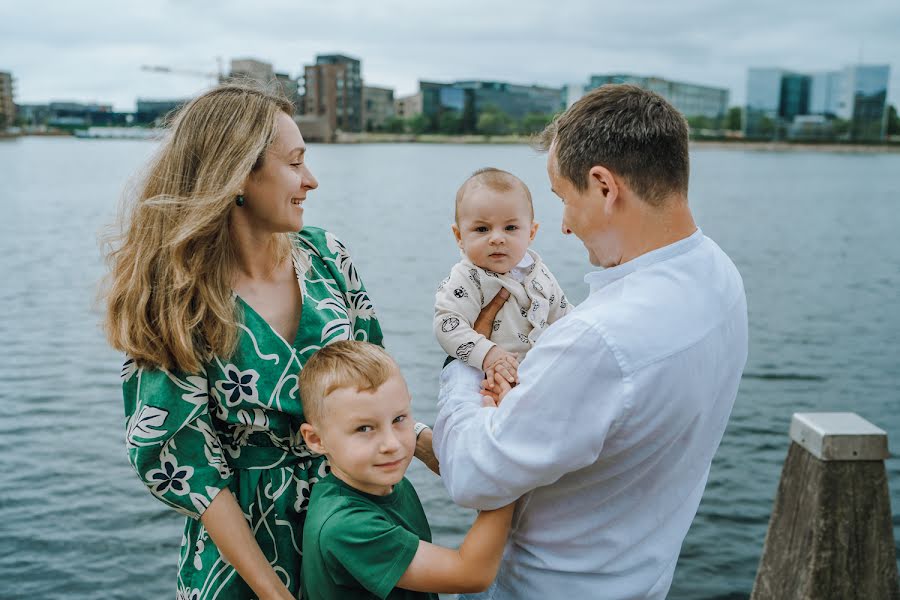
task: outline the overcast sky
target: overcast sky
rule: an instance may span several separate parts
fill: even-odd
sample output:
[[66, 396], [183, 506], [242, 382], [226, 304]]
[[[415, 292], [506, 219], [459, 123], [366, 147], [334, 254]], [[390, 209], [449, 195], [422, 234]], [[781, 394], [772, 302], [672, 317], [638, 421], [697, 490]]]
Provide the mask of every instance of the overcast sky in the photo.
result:
[[216, 59], [252, 57], [272, 63], [276, 70], [296, 76], [321, 53], [345, 53], [361, 59], [364, 82], [394, 88], [397, 96], [417, 92], [418, 80], [484, 79], [555, 86], [585, 82], [591, 74], [619, 72], [659, 76], [682, 81], [729, 88], [733, 105], [743, 103], [748, 66], [776, 66], [804, 71], [829, 70], [862, 61], [892, 66], [889, 101], [900, 104], [900, 1], [894, 0], [758, 0], [754, 1], [700, 0], [663, 1], [617, 0], [455, 0], [443, 1], [405, 0], [217, 0], [145, 0], [133, 3], [120, 0], [38, 1], [0, 0], [0, 69], [14, 73], [17, 103], [44, 103], [55, 99], [112, 103], [117, 110], [133, 110], [136, 98], [177, 98], [195, 94], [212, 83], [203, 77], [145, 72], [139, 68], [145, 64], [208, 72], [216, 71]]

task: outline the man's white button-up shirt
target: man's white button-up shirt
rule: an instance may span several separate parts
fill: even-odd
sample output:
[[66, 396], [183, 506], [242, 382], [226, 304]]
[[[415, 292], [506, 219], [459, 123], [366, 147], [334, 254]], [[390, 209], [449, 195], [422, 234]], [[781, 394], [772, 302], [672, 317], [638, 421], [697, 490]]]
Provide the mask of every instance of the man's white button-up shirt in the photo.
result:
[[456, 504], [490, 510], [520, 499], [492, 598], [664, 598], [670, 586], [680, 548], [700, 502], [714, 454], [725, 430], [747, 356], [747, 306], [742, 280], [733, 263], [716, 244], [698, 230], [689, 237], [618, 266], [586, 275], [591, 294], [571, 313], [547, 329], [519, 367], [520, 384], [508, 394], [498, 409], [482, 407], [478, 391], [482, 373], [455, 360], [442, 372], [439, 413], [434, 429], [434, 445], [446, 488]]

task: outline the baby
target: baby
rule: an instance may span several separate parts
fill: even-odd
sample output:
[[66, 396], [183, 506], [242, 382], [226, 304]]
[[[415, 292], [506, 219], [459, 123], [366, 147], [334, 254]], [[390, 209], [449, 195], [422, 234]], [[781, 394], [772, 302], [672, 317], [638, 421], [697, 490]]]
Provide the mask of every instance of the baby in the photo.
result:
[[[484, 371], [491, 382], [496, 371], [514, 382], [518, 363], [548, 326], [564, 316], [572, 309], [555, 278], [536, 252], [528, 249], [537, 231], [530, 191], [520, 179], [510, 173], [494, 168], [485, 168], [477, 171], [464, 182], [457, 192], [455, 219], [452, 229], [463, 256], [436, 291], [434, 326], [435, 335], [447, 354]], [[502, 287], [511, 294], [494, 320], [491, 340], [473, 330], [473, 325], [483, 307], [492, 300]]]

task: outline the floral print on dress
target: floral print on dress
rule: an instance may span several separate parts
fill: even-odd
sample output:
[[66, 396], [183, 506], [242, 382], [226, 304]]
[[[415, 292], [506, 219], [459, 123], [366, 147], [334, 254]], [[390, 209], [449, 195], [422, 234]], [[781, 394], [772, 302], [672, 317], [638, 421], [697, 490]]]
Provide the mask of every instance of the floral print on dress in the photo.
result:
[[224, 371], [225, 379], [217, 381], [216, 388], [224, 397], [227, 406], [233, 407], [246, 402], [254, 403], [258, 403], [258, 395], [256, 383], [259, 378], [259, 373], [252, 369], [245, 371], [241, 371], [231, 364], [227, 364]]
[[322, 229], [308, 228], [296, 236], [292, 257], [304, 304], [294, 344], [288, 344], [241, 298], [234, 296], [240, 317], [237, 349], [231, 357], [215, 357], [197, 374], [186, 374], [139, 367], [128, 357], [122, 369], [126, 440], [130, 462], [153, 496], [188, 517], [178, 565], [176, 595], [180, 600], [237, 599], [256, 597], [211, 541], [198, 518], [226, 487], [236, 498], [265, 556], [296, 598], [302, 596], [299, 580], [303, 521], [312, 485], [330, 471], [324, 457], [311, 455], [297, 429], [303, 418], [297, 382], [301, 368], [315, 351], [337, 339], [363, 339], [381, 345], [382, 335], [373, 305], [343, 243]]

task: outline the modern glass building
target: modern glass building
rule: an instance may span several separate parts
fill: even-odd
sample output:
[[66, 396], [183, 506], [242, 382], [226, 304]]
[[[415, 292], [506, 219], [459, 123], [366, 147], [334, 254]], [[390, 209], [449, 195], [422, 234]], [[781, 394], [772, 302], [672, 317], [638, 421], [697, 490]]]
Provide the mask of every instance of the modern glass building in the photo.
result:
[[162, 124], [168, 116], [188, 102], [188, 99], [144, 99], [138, 98], [136, 102], [136, 111], [134, 117], [135, 123], [140, 124]]
[[851, 139], [858, 140], [883, 140], [887, 132], [887, 108], [886, 101], [890, 70], [889, 65], [859, 65], [847, 67], [845, 71], [847, 93], [844, 100], [852, 107], [852, 114], [850, 130]]
[[457, 113], [461, 121], [461, 131], [467, 132], [475, 131], [478, 118], [486, 108], [495, 108], [515, 120], [519, 120], [530, 114], [553, 115], [565, 108], [562, 89], [532, 85], [523, 85], [494, 81], [467, 80], [448, 83], [441, 83], [420, 81], [420, 91], [422, 98], [422, 111], [431, 121], [434, 129], [438, 128], [442, 115], [451, 112]]
[[615, 84], [628, 83], [658, 93], [670, 103], [686, 117], [706, 117], [710, 119], [720, 119], [726, 115], [728, 108], [729, 93], [727, 89], [674, 81], [656, 77], [651, 77], [628, 74], [591, 75], [586, 91], [611, 83]]
[[[777, 68], [748, 69], [747, 102], [745, 113], [744, 130], [747, 137], [771, 139], [787, 135], [791, 137], [802, 131], [804, 137], [823, 137], [823, 133], [836, 137], [859, 141], [877, 141], [885, 138], [887, 125], [886, 99], [889, 76], [889, 65], [851, 65], [841, 70], [808, 74], [792, 72]], [[825, 119], [808, 119], [809, 116], [821, 116]]]
[[842, 93], [844, 79], [841, 71], [827, 71], [812, 74], [811, 79], [809, 109], [811, 114], [822, 115], [833, 118], [843, 115], [847, 115], [843, 118], [849, 119], [851, 110], [844, 100]]

